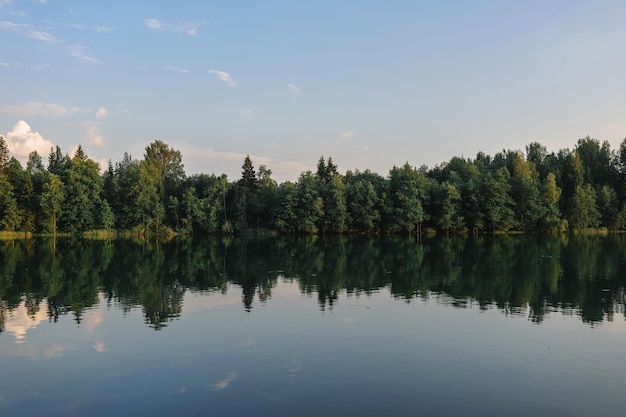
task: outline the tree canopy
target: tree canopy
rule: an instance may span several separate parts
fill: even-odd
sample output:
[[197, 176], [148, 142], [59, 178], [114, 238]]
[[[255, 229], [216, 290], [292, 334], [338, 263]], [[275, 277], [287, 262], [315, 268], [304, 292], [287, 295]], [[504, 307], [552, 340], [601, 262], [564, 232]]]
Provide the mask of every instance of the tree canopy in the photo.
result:
[[127, 230], [145, 234], [170, 230], [182, 233], [237, 233], [263, 229], [289, 233], [397, 233], [420, 234], [426, 229], [447, 233], [488, 233], [513, 231], [550, 233], [601, 227], [611, 230], [626, 229], [626, 138], [615, 152], [608, 143], [588, 137], [578, 140], [574, 148], [550, 152], [538, 142], [529, 143], [524, 152], [504, 150], [492, 156], [479, 151], [475, 158], [455, 157], [432, 168], [412, 166], [409, 162], [391, 168], [386, 177], [368, 170], [342, 173], [331, 157], [320, 156], [316, 171], [303, 172], [295, 182], [276, 183], [268, 166], [261, 165], [256, 170], [249, 154], [243, 160], [241, 178], [230, 182], [225, 175], [204, 174], [186, 175], [180, 152], [159, 139], [147, 145], [143, 160], [137, 160], [125, 153], [121, 161], [109, 164], [105, 171], [79, 146], [72, 157], [63, 154], [58, 146], [50, 150], [47, 168], [36, 151], [30, 154], [25, 169], [9, 152], [5, 140], [0, 135], [0, 226], [2, 230], [46, 233], [79, 232], [96, 229]]

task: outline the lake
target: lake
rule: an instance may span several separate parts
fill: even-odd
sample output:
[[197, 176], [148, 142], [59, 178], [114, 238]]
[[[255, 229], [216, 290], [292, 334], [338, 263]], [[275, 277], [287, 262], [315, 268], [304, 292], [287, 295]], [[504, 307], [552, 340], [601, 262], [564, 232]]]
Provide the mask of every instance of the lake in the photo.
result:
[[0, 416], [211, 416], [215, 415], [308, 416], [504, 416], [624, 416], [626, 325], [625, 314], [626, 236], [603, 236], [524, 236], [431, 238], [420, 242], [403, 237], [311, 237], [175, 239], [161, 244], [127, 240], [40, 239], [0, 241]]

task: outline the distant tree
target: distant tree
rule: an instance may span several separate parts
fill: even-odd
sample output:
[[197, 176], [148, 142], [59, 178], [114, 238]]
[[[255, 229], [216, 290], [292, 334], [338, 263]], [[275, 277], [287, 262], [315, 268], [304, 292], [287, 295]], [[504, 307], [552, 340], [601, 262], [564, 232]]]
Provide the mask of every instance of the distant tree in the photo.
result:
[[151, 173], [156, 179], [161, 197], [164, 203], [166, 193], [174, 188], [178, 185], [179, 181], [183, 179], [185, 175], [180, 151], [171, 148], [161, 140], [156, 140], [145, 148], [144, 158]]
[[109, 231], [112, 229], [115, 223], [115, 216], [111, 207], [106, 199], [101, 201], [100, 205], [99, 214], [99, 220], [101, 227]]
[[601, 216], [597, 208], [595, 192], [590, 184], [586, 184], [583, 186], [577, 186], [574, 194], [571, 199], [569, 215], [568, 219], [570, 227], [574, 229], [582, 229], [590, 227], [595, 227], [599, 226]]
[[514, 216], [515, 214], [513, 210], [514, 204], [513, 200], [510, 194], [510, 173], [506, 167], [501, 167], [492, 176], [491, 172], [486, 174], [483, 187], [484, 204], [487, 224], [493, 231], [507, 231], [514, 227], [516, 222]]
[[298, 213], [298, 186], [290, 181], [288, 181], [281, 184], [278, 188], [278, 205], [275, 224], [276, 229], [281, 232], [293, 232], [297, 231]]
[[89, 158], [88, 157], [84, 151], [82, 147], [83, 146], [79, 144], [76, 150], [73, 158], [79, 159], [79, 160], [84, 162], [85, 161]]
[[541, 204], [540, 197], [540, 185], [538, 175], [533, 164], [527, 162], [520, 153], [510, 153], [512, 170], [511, 185], [511, 194], [514, 204], [515, 220], [520, 230], [527, 231], [536, 230], [538, 221], [545, 216], [544, 208]]
[[96, 226], [101, 200], [101, 194], [103, 186], [103, 179], [100, 175], [100, 169], [98, 164], [94, 161], [82, 155], [77, 151], [76, 156], [71, 160], [70, 167], [67, 174], [67, 181], [65, 185], [67, 198], [65, 201], [63, 209], [63, 218], [64, 226], [67, 230], [74, 231], [81, 231], [88, 230]]
[[369, 233], [373, 232], [377, 229], [380, 219], [380, 212], [378, 208], [379, 199], [374, 186], [372, 182], [366, 177], [359, 174], [354, 175], [346, 173], [346, 187], [345, 191], [348, 217], [351, 231]]
[[3, 136], [0, 135], [0, 174], [3, 174], [8, 167], [10, 160], [8, 145], [5, 140]]
[[413, 230], [417, 234], [421, 233], [421, 224], [425, 218], [425, 214], [423, 204], [426, 194], [426, 178], [423, 172], [419, 172], [406, 162], [401, 168], [395, 167], [392, 168], [389, 175], [390, 189], [390, 200], [392, 211], [392, 215], [391, 230], [406, 230], [410, 235]]
[[316, 234], [319, 230], [317, 226], [319, 219], [324, 215], [324, 206], [322, 198], [318, 194], [316, 179], [310, 171], [301, 174], [297, 183], [297, 190], [298, 190], [295, 221], [295, 230], [301, 233], [310, 234]]
[[460, 214], [459, 207], [461, 196], [455, 185], [445, 182], [441, 184], [438, 184], [434, 190], [434, 199], [436, 212], [435, 217], [437, 221], [437, 225], [448, 234], [452, 230], [462, 230], [464, 227], [463, 218]]
[[4, 174], [0, 173], [0, 230], [15, 231], [18, 229], [20, 222], [20, 218], [18, 206], [14, 195], [12, 186]]
[[63, 155], [60, 147], [56, 145], [56, 148], [51, 148], [48, 161], [48, 172], [59, 176], [63, 182], [67, 180], [66, 175], [69, 168], [71, 164], [71, 160], [68, 155]]
[[257, 186], [257, 178], [255, 170], [252, 162], [248, 154], [247, 155], [242, 166], [242, 176], [238, 184], [250, 190], [255, 190]]
[[539, 225], [541, 231], [553, 232], [562, 231], [566, 229], [559, 207], [559, 201], [561, 194], [561, 189], [557, 186], [556, 177], [551, 171], [546, 177], [542, 184], [541, 195], [541, 203], [543, 207], [544, 216], [540, 220]]
[[47, 222], [47, 230], [55, 234], [57, 231], [57, 223], [61, 213], [62, 205], [66, 197], [65, 188], [59, 176], [55, 174], [49, 174], [48, 180], [44, 185], [40, 203], [42, 208], [42, 212]]
[[26, 171], [26, 179], [19, 197], [20, 212], [20, 216], [22, 220], [22, 224], [21, 228], [23, 231], [32, 233], [36, 231], [36, 216], [38, 207], [37, 200], [37, 196], [35, 193], [35, 189], [32, 177], [30, 171]]
[[617, 193], [613, 187], [609, 185], [603, 185], [597, 196], [597, 203], [601, 218], [600, 224], [612, 230], [618, 228], [618, 220], [619, 204], [617, 196]]
[[33, 175], [44, 171], [45, 169], [43, 162], [41, 157], [36, 150], [29, 153], [27, 164], [27, 171]]

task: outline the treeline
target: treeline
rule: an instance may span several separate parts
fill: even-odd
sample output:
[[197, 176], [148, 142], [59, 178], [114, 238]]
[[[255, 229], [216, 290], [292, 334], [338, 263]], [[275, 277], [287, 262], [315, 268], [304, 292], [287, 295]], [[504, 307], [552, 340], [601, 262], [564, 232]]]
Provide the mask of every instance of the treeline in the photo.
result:
[[0, 230], [33, 233], [82, 232], [96, 229], [129, 231], [143, 234], [168, 231], [183, 233], [238, 233], [253, 229], [267, 229], [287, 233], [318, 234], [365, 233], [398, 233], [421, 234], [426, 228], [446, 233], [484, 233], [516, 231], [550, 233], [601, 227], [611, 230], [626, 230], [626, 138], [617, 151], [611, 150], [609, 143], [588, 137], [579, 140], [573, 150], [565, 149], [551, 153], [536, 141], [526, 146], [526, 152], [503, 150], [492, 157], [481, 152], [474, 158], [455, 157], [435, 167], [394, 166], [386, 177], [370, 171], [351, 171], [341, 174], [332, 159], [320, 157], [316, 172], [303, 172], [295, 182], [276, 183], [270, 169], [262, 165], [256, 170], [249, 156], [244, 159], [241, 178], [230, 182], [226, 175], [185, 175], [181, 153], [158, 139], [145, 148], [144, 159], [138, 160], [125, 153], [122, 161], [112, 164], [101, 174], [99, 164], [87, 157], [80, 145], [72, 158], [58, 148], [50, 150], [47, 169], [39, 154], [31, 152], [25, 169], [16, 158], [10, 156], [4, 139], [0, 136]]

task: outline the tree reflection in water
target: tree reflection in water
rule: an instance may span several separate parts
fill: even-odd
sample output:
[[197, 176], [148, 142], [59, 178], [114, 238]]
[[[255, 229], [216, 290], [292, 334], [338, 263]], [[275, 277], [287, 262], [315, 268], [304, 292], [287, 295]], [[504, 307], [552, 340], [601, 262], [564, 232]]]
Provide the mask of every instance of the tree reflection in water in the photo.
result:
[[624, 314], [624, 287], [626, 276], [626, 238], [622, 236], [561, 236], [450, 237], [425, 239], [421, 242], [402, 237], [280, 237], [259, 239], [233, 238], [176, 239], [160, 244], [129, 240], [41, 239], [9, 240], [0, 242], [0, 330], [4, 329], [7, 314], [24, 302], [29, 316], [35, 317], [45, 299], [49, 321], [57, 321], [61, 315], [72, 314], [79, 324], [85, 310], [105, 299], [108, 304], [114, 302], [124, 310], [141, 308], [147, 324], [157, 331], [181, 315], [184, 296], [187, 291], [225, 293], [235, 287], [241, 288], [243, 307], [251, 313], [255, 302], [271, 302], [272, 292], [280, 280], [296, 281], [302, 293], [317, 296], [321, 310], [330, 309], [340, 300], [340, 294], [368, 294], [387, 288], [395, 298], [409, 302], [413, 299], [433, 299], [453, 307], [463, 308], [476, 303], [481, 308], [496, 307], [506, 314], [528, 314], [533, 323], [541, 323], [546, 315], [555, 311], [579, 315], [583, 321], [591, 324], [612, 319], [615, 314]]

